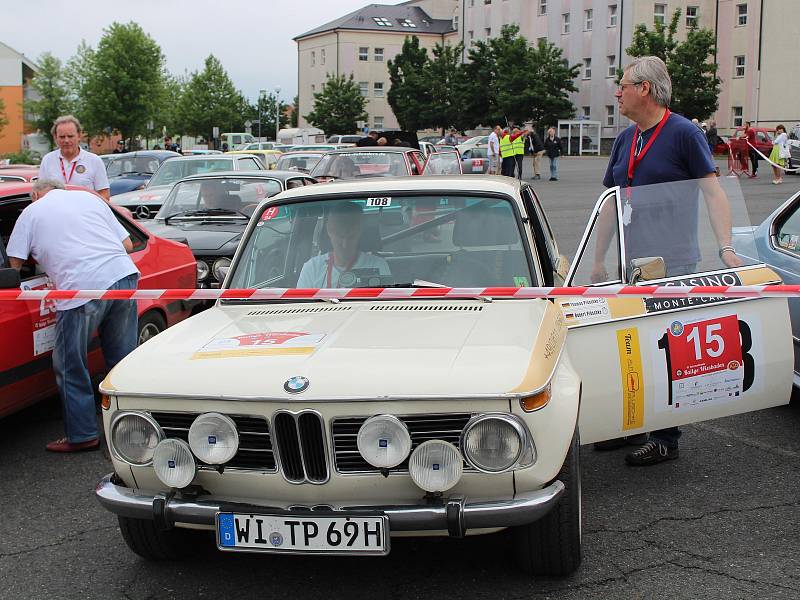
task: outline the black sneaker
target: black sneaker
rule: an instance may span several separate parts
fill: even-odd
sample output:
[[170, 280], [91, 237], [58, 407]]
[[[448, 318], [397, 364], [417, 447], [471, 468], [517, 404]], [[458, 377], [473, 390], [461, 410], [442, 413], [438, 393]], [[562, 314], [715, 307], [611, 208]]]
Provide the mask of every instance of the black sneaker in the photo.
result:
[[627, 446], [639, 446], [646, 443], [648, 440], [648, 434], [644, 433], [630, 436], [595, 442], [593, 446], [596, 451], [606, 451], [615, 450]]
[[656, 441], [650, 440], [638, 449], [626, 455], [625, 459], [628, 464], [634, 466], [647, 466], [670, 460], [677, 459], [679, 456], [678, 448], [670, 448]]
[[532, 178], [535, 180], [540, 180], [541, 178], [539, 174], [537, 174]]

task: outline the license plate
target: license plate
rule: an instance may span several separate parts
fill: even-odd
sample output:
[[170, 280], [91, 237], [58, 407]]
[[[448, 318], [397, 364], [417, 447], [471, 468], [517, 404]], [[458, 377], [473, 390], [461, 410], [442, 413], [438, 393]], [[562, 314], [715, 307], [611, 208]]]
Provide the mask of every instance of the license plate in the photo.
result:
[[386, 555], [390, 551], [388, 517], [382, 516], [338, 515], [334, 517], [311, 516], [307, 514], [289, 515], [273, 515], [230, 513], [216, 513], [217, 546], [220, 550], [233, 551], [257, 551], [277, 553]]

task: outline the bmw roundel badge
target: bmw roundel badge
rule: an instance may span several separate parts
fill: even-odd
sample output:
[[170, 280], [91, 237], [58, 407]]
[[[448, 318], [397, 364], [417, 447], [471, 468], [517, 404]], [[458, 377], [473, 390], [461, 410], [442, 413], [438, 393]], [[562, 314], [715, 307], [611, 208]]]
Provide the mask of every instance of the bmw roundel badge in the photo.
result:
[[303, 392], [309, 387], [310, 383], [308, 379], [304, 377], [300, 376], [294, 376], [289, 379], [285, 382], [283, 387], [286, 392], [294, 394]]

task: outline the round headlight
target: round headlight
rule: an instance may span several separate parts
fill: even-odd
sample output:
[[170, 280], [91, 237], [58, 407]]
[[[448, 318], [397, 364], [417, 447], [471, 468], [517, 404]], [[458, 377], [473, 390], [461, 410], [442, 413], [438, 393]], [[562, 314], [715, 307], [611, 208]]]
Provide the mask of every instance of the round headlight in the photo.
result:
[[196, 464], [189, 445], [181, 439], [165, 439], [158, 444], [155, 450], [153, 458], [153, 465], [157, 476], [160, 481], [171, 488], [183, 488], [187, 486], [193, 481], [196, 470]]
[[206, 262], [201, 260], [197, 260], [197, 280], [201, 281], [207, 278], [210, 272], [209, 266]]
[[397, 466], [407, 458], [411, 448], [411, 438], [407, 428], [401, 420], [391, 415], [377, 415], [366, 420], [359, 430], [357, 438], [357, 447], [363, 458], [371, 465], [378, 468], [389, 468]]
[[416, 485], [427, 492], [443, 492], [457, 484], [461, 477], [463, 469], [462, 457], [459, 451], [454, 445], [442, 440], [430, 440], [418, 446], [412, 454], [409, 463], [409, 473]]
[[473, 419], [466, 426], [462, 435], [461, 447], [467, 462], [480, 471], [496, 473], [508, 470], [518, 462], [525, 446], [526, 435], [521, 425], [511, 418], [502, 416], [480, 416]]
[[225, 277], [225, 275], [221, 271], [222, 268], [230, 267], [231, 261], [229, 258], [221, 258], [216, 260], [213, 264], [212, 271], [214, 276], [221, 284]]
[[155, 448], [163, 437], [163, 433], [155, 421], [147, 415], [139, 413], [125, 413], [115, 418], [111, 426], [111, 444], [118, 456], [128, 463], [139, 466], [149, 464], [152, 460]]
[[230, 417], [217, 413], [206, 413], [197, 417], [191, 425], [188, 436], [189, 446], [196, 457], [208, 464], [223, 464], [231, 460], [238, 451], [239, 439], [236, 425]]

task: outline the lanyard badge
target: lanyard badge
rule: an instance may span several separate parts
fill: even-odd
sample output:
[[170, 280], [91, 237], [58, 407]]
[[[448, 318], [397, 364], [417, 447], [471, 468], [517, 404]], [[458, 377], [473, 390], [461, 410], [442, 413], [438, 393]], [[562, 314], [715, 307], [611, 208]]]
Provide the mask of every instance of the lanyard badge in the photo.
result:
[[661, 132], [671, 113], [667, 107], [663, 116], [657, 126], [653, 134], [646, 144], [642, 148], [643, 140], [643, 133], [637, 126], [633, 136], [630, 149], [627, 173], [626, 200], [623, 210], [623, 225], [627, 226], [631, 223], [632, 209], [630, 201], [632, 194], [633, 179], [636, 167], [643, 159]]

